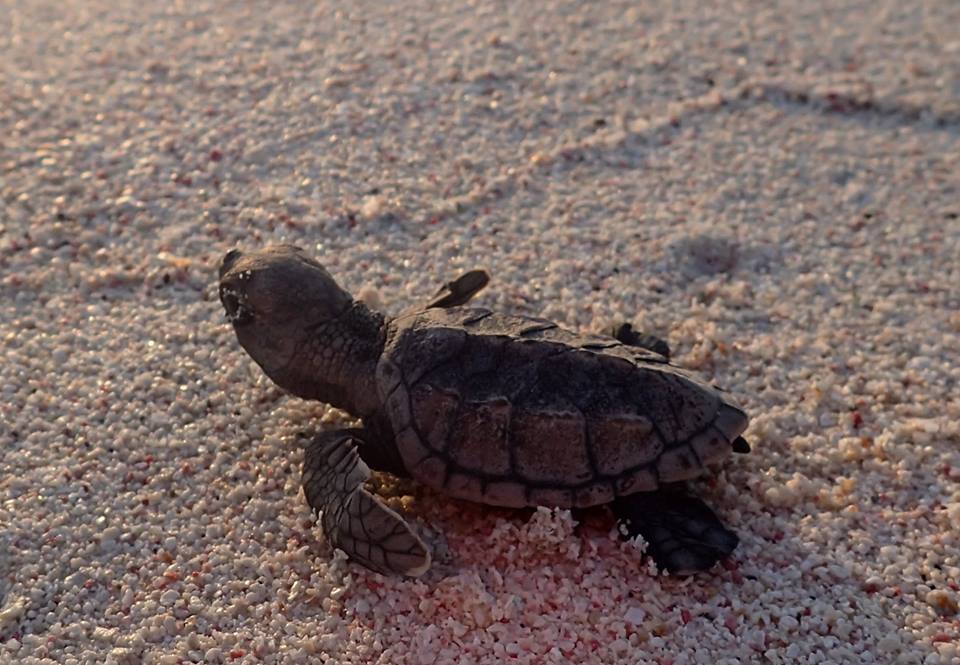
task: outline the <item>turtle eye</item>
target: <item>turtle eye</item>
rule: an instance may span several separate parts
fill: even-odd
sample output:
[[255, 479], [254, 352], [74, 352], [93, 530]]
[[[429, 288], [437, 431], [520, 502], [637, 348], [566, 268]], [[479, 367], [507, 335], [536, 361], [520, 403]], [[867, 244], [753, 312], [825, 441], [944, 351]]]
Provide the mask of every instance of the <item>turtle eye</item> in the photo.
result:
[[218, 271], [221, 278], [224, 277], [236, 261], [243, 254], [237, 249], [232, 249], [227, 252], [221, 260]]

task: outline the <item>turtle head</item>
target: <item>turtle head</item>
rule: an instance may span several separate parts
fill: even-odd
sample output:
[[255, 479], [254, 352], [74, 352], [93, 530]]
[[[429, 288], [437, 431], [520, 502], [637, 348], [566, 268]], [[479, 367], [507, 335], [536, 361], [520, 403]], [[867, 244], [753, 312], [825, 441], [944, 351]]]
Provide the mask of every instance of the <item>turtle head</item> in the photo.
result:
[[234, 248], [224, 256], [219, 267], [219, 298], [242, 346], [273, 380], [285, 388], [297, 392], [290, 384], [300, 382], [297, 376], [308, 352], [309, 340], [316, 330], [344, 315], [354, 302], [351, 296], [339, 286], [327, 270], [297, 247], [290, 245], [277, 245], [255, 252], [245, 253]]

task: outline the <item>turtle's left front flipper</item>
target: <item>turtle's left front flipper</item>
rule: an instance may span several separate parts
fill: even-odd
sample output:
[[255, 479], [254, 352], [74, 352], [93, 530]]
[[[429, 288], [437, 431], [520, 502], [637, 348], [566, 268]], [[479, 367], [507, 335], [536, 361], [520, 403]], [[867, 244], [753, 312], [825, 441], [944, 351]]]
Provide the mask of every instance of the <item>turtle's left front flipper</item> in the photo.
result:
[[437, 308], [447, 308], [465, 304], [487, 285], [489, 281], [489, 276], [487, 272], [481, 269], [474, 269], [443, 285], [427, 302], [422, 305], [422, 309]]
[[321, 525], [328, 540], [333, 546], [342, 549], [349, 557], [378, 572], [402, 574], [417, 577], [430, 568], [431, 558], [428, 548], [402, 517], [365, 489], [362, 484], [370, 477], [370, 471], [358, 454], [354, 431], [333, 431], [319, 434], [307, 445], [303, 467], [302, 485], [308, 504], [314, 509], [321, 512]]

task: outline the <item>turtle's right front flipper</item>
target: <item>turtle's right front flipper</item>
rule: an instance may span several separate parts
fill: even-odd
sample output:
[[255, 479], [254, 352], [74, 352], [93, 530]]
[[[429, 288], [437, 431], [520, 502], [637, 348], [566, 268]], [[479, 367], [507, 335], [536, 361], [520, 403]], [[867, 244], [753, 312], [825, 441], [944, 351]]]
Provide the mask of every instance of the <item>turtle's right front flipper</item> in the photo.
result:
[[431, 561], [429, 550], [402, 517], [365, 489], [362, 484], [370, 477], [370, 470], [359, 457], [353, 431], [334, 431], [318, 434], [306, 447], [303, 469], [302, 485], [308, 503], [313, 509], [321, 512], [321, 525], [328, 540], [334, 547], [339, 547], [351, 558], [379, 572], [419, 576], [429, 568]]

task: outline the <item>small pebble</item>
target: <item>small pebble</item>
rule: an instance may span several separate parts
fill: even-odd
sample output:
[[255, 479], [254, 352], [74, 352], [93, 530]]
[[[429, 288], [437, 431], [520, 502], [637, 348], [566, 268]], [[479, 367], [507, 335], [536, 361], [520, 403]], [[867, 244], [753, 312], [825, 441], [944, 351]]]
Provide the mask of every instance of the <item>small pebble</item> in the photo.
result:
[[927, 603], [933, 607], [939, 614], [946, 616], [952, 616], [957, 614], [960, 609], [958, 606], [957, 594], [945, 590], [938, 589], [927, 592], [925, 598]]

